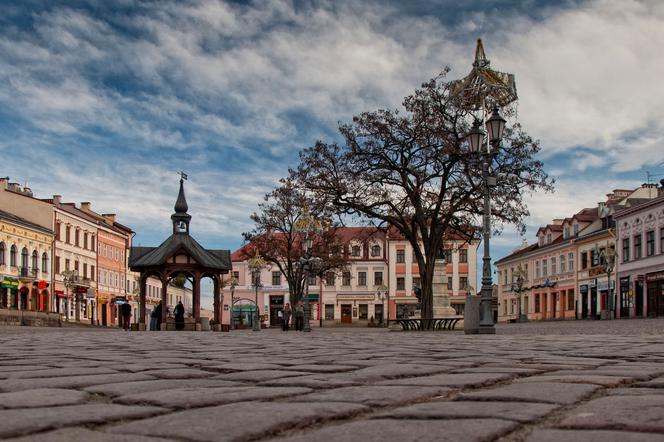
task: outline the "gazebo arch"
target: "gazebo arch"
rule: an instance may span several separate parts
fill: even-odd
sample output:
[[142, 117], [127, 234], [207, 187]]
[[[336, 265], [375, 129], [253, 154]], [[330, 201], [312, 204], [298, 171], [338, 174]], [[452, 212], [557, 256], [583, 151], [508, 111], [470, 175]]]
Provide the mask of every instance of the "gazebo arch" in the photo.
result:
[[[183, 187], [184, 177], [180, 179], [180, 187], [178, 196], [175, 206], [175, 212], [171, 217], [173, 228], [173, 234], [157, 247], [132, 247], [129, 263], [131, 270], [140, 273], [140, 327], [144, 330], [145, 324], [146, 283], [149, 276], [155, 276], [160, 279], [162, 286], [161, 300], [163, 305], [167, 306], [167, 291], [169, 279], [180, 272], [193, 276], [193, 312], [196, 324], [196, 329], [200, 330], [200, 308], [201, 280], [205, 277], [211, 277], [213, 281], [214, 313], [215, 330], [221, 330], [221, 307], [220, 303], [221, 283], [221, 275], [229, 273], [232, 268], [229, 250], [212, 250], [203, 248], [194, 238], [190, 236], [189, 225], [192, 216], [187, 213], [188, 208]], [[162, 330], [165, 330], [167, 310], [162, 308]]]

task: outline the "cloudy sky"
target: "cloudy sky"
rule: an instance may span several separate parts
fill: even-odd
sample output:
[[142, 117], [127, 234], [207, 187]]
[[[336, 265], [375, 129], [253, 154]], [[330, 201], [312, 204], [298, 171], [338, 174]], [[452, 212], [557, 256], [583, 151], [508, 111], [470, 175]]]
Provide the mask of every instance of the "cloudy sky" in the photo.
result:
[[[527, 220], [529, 241], [539, 225], [596, 204], [610, 189], [636, 187], [645, 181], [649, 170], [657, 181], [664, 176], [664, 100], [662, 43], [664, 39], [664, 3], [657, 0], [522, 1], [498, 0], [330, 1], [262, 0], [253, 2], [100, 0], [0, 2], [0, 154], [3, 160], [0, 174], [29, 185], [41, 198], [60, 193], [66, 201], [92, 201], [94, 210], [117, 213], [121, 222], [137, 230], [136, 242], [155, 246], [168, 234], [180, 169], [190, 174], [187, 186], [193, 233], [205, 246], [232, 248], [241, 246], [241, 232], [251, 229], [248, 217], [262, 197], [296, 163], [298, 151], [318, 139], [335, 140], [337, 123], [347, 121], [359, 111], [399, 107], [402, 97], [449, 65], [452, 77], [462, 77], [469, 72], [476, 38], [482, 37], [493, 68], [515, 74], [519, 95], [518, 116], [528, 132], [541, 141], [546, 170], [557, 180], [555, 195], [528, 195], [532, 216]], [[521, 240], [508, 230], [494, 242], [493, 258], [505, 256]]]

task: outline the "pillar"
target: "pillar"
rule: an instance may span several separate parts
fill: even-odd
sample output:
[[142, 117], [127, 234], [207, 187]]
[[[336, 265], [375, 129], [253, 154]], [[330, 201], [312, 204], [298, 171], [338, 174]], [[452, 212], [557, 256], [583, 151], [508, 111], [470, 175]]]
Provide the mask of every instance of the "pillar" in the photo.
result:
[[139, 300], [139, 322], [143, 325], [138, 327], [144, 327], [146, 323], [146, 316], [145, 318], [146, 310], [146, 286], [147, 278], [145, 274], [141, 273], [139, 281], [140, 285]]
[[164, 331], [167, 329], [167, 319], [168, 305], [167, 300], [168, 278], [166, 275], [161, 275], [160, 279], [162, 284], [162, 291], [161, 295], [162, 301], [162, 309], [161, 313], [162, 317], [161, 326], [161, 330]]
[[200, 292], [201, 276], [198, 272], [194, 275], [193, 294], [193, 313], [196, 325], [200, 323]]
[[221, 285], [219, 281], [219, 275], [213, 279], [214, 289], [213, 287], [214, 307], [214, 330], [221, 331], [221, 313], [220, 290]]

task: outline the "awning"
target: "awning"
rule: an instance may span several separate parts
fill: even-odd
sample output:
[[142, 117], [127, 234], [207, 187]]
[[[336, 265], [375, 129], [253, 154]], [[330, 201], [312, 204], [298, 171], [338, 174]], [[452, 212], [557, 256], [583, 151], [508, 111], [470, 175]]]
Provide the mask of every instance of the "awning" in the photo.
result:
[[3, 288], [16, 289], [17, 289], [19, 284], [19, 280], [15, 278], [8, 277], [4, 277], [4, 278], [0, 284]]

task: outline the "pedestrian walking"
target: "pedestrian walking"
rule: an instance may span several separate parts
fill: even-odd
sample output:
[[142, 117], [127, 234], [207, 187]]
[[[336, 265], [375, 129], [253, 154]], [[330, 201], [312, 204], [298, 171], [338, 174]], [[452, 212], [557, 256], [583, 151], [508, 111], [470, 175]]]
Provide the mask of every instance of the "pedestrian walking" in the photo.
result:
[[184, 328], [184, 314], [185, 310], [183, 305], [181, 301], [180, 300], [174, 310], [176, 331], [177, 330], [183, 330]]
[[162, 318], [162, 313], [163, 307], [161, 299], [156, 307], [156, 311], [155, 313], [156, 317], [155, 328], [156, 332], [161, 330]]
[[152, 331], [156, 331], [157, 329], [157, 313], [158, 307], [159, 306], [155, 305], [152, 310], [150, 317], [150, 325], [149, 330]]
[[303, 331], [304, 315], [304, 307], [302, 302], [300, 301], [297, 305], [295, 311], [296, 331]]
[[124, 302], [120, 307], [122, 320], [123, 330], [128, 331], [130, 327], [130, 319], [132, 314], [132, 310], [131, 306], [128, 302]]
[[290, 304], [291, 303], [286, 303], [282, 313], [283, 318], [282, 323], [282, 331], [288, 331], [289, 328], [292, 311]]

